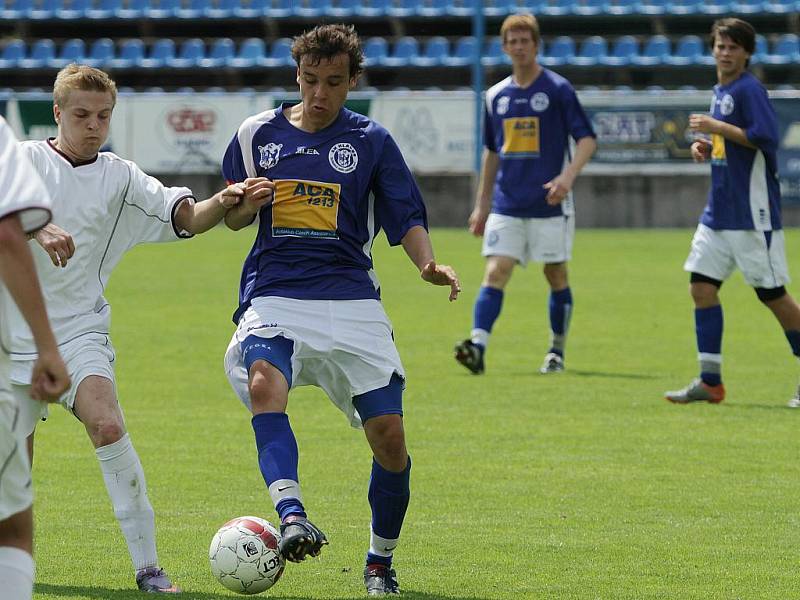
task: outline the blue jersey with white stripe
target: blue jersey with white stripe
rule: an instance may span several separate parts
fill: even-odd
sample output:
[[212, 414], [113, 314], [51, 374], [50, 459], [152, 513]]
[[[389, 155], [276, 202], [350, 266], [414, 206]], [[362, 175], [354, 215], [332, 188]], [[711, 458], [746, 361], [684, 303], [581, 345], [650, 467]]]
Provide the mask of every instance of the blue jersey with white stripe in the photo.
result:
[[375, 236], [383, 228], [391, 245], [398, 245], [409, 229], [418, 225], [427, 228], [426, 211], [418, 188], [395, 142], [383, 127], [363, 116], [343, 108], [335, 121], [323, 130], [313, 133], [303, 131], [290, 124], [283, 114], [288, 104], [246, 119], [228, 147], [223, 162], [223, 175], [228, 182], [239, 182], [249, 177], [267, 177], [275, 183], [274, 201], [260, 210], [257, 236], [242, 270], [238, 309], [233, 317], [236, 322], [254, 297], [277, 296], [300, 299], [329, 300], [379, 299], [379, 283], [373, 271], [371, 249]]
[[570, 83], [563, 77], [547, 69], [542, 69], [540, 74], [528, 88], [520, 88], [510, 76], [487, 90], [484, 117], [484, 144], [487, 149], [500, 155], [500, 164], [494, 187], [492, 212], [515, 217], [550, 217], [574, 213], [571, 193], [560, 205], [550, 206], [545, 199], [547, 192], [542, 186], [559, 175], [570, 160], [569, 136], [576, 140], [586, 137], [595, 137], [593, 129]]
[[714, 230], [754, 230], [765, 231], [781, 229], [780, 204], [780, 193], [777, 170], [778, 125], [776, 115], [764, 87], [757, 78], [745, 71], [739, 78], [729, 84], [715, 86], [711, 114], [714, 118], [743, 129], [747, 138], [757, 149], [752, 149], [728, 140], [717, 134], [712, 135], [711, 169], [712, 183], [708, 196], [708, 203], [700, 222]]

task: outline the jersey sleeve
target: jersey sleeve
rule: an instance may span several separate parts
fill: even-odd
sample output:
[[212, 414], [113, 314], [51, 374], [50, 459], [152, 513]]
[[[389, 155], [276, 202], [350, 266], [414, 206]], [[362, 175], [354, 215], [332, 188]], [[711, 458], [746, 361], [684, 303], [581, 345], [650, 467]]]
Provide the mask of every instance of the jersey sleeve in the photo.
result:
[[492, 152], [497, 153], [496, 140], [495, 138], [494, 125], [489, 109], [488, 100], [484, 102], [483, 119], [483, 144], [485, 148]]
[[410, 228], [419, 225], [427, 229], [427, 215], [420, 191], [397, 146], [391, 136], [387, 135], [382, 147], [377, 166], [377, 171], [373, 186], [375, 205], [376, 231], [380, 226], [385, 232], [390, 245], [398, 245]]
[[759, 85], [753, 85], [744, 88], [741, 100], [745, 134], [748, 140], [762, 151], [776, 151], [778, 144], [778, 128], [777, 117], [768, 96], [766, 89]]
[[247, 173], [245, 167], [241, 148], [237, 133], [230, 142], [223, 157], [222, 172], [224, 178], [228, 184], [244, 181], [247, 177]]
[[190, 233], [180, 230], [175, 223], [175, 212], [183, 201], [195, 202], [195, 198], [191, 190], [184, 187], [166, 187], [157, 179], [146, 174], [135, 164], [125, 161], [130, 171], [130, 178], [123, 202], [117, 226], [127, 241], [128, 247], [147, 242], [163, 242], [192, 237]]
[[48, 223], [51, 215], [50, 208], [51, 204], [50, 197], [43, 182], [26, 154], [19, 144], [7, 123], [0, 116], [0, 219], [15, 213], [19, 216], [21, 227], [27, 233], [37, 230]]
[[566, 127], [573, 139], [579, 140], [585, 137], [596, 137], [593, 127], [577, 97], [576, 93], [572, 87], [568, 85], [564, 85], [561, 89], [561, 97], [563, 105], [564, 115]]

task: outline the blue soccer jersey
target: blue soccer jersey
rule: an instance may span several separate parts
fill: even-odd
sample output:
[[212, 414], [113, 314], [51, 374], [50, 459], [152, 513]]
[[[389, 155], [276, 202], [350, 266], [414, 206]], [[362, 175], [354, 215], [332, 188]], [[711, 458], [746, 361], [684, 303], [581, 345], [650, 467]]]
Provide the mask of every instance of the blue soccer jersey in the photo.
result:
[[743, 129], [747, 138], [757, 149], [752, 149], [728, 140], [717, 134], [712, 135], [711, 168], [712, 183], [708, 196], [708, 203], [700, 222], [714, 230], [757, 230], [762, 231], [777, 230], [781, 228], [780, 207], [780, 192], [777, 171], [778, 128], [776, 115], [763, 85], [750, 72], [745, 72], [731, 84], [715, 86], [711, 114], [715, 118]]
[[260, 209], [257, 237], [244, 263], [240, 286], [239, 307], [233, 317], [236, 322], [254, 297], [277, 296], [299, 299], [329, 300], [379, 299], [379, 286], [373, 268], [371, 249], [375, 236], [383, 228], [391, 245], [398, 245], [409, 229], [418, 225], [427, 228], [426, 211], [418, 188], [395, 142], [385, 129], [362, 115], [344, 108], [331, 126], [314, 133], [305, 132], [290, 124], [283, 114], [287, 104], [246, 119], [227, 148], [223, 162], [223, 175], [228, 182], [239, 182], [249, 177], [267, 177], [275, 183], [273, 203]]
[[500, 165], [494, 186], [492, 212], [515, 217], [535, 217], [542, 218], [573, 213], [572, 195], [556, 206], [549, 206], [545, 199], [547, 191], [542, 186], [559, 175], [570, 160], [569, 136], [576, 140], [589, 136], [595, 137], [593, 129], [570, 83], [559, 75], [544, 68], [531, 86], [520, 88], [510, 76], [487, 90], [484, 117], [484, 144], [487, 149], [500, 155]]

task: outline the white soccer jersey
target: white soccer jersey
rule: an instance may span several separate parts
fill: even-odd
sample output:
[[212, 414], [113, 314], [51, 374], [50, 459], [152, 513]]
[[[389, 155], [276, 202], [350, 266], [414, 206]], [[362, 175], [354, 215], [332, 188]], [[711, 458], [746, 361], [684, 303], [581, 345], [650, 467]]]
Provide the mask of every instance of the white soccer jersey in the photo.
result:
[[[102, 294], [114, 268], [128, 249], [142, 242], [164, 242], [192, 236], [175, 228], [174, 212], [184, 199], [194, 200], [191, 190], [181, 187], [166, 187], [156, 179], [147, 175], [136, 165], [109, 152], [102, 152], [89, 163], [73, 163], [49, 141], [23, 142], [22, 146], [53, 197], [52, 222], [72, 235], [76, 251], [65, 268], [54, 266], [46, 252], [35, 242], [31, 243], [52, 327], [59, 345], [91, 333], [108, 333], [110, 325], [110, 306]], [[10, 323], [12, 334], [10, 348], [12, 360], [32, 360], [36, 355], [32, 336], [20, 314], [13, 308], [2, 315], [2, 319]]]
[[[23, 229], [27, 232], [35, 230], [46, 224], [50, 218], [50, 198], [44, 185], [22, 150], [12, 131], [4, 119], [0, 116], [0, 219], [17, 212]], [[10, 391], [8, 376], [8, 358], [7, 351], [9, 347], [10, 333], [7, 320], [3, 316], [0, 320], [0, 384], [0, 402], [12, 402]], [[8, 304], [15, 307], [0, 281], [0, 310], [4, 315]]]

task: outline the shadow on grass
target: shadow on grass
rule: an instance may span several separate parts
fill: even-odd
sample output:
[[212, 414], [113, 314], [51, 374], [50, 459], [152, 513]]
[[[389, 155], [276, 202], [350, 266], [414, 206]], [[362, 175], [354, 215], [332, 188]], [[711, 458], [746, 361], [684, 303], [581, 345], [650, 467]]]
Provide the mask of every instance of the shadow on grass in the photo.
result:
[[[93, 600], [142, 600], [143, 595], [140, 591], [128, 588], [124, 589], [118, 589], [103, 587], [88, 587], [42, 583], [36, 583], [33, 596], [45, 598], [51, 597], [60, 598], [87, 598]], [[184, 590], [183, 593], [173, 596], [177, 600], [229, 600], [233, 598], [242, 597], [231, 593], [222, 593], [218, 594], [202, 592], [196, 592]], [[466, 597], [434, 594], [418, 592], [404, 588], [402, 592], [403, 599], [432, 600], [475, 600], [475, 597]], [[292, 596], [282, 595], [273, 591], [257, 597], [268, 597], [277, 600], [307, 600], [309, 596]], [[356, 600], [362, 598], [363, 594], [359, 593], [353, 595], [334, 597], [329, 597], [325, 600]]]
[[626, 373], [612, 372], [594, 371], [569, 369], [567, 374], [583, 377], [594, 377], [614, 379], [647, 380], [660, 379], [659, 375], [636, 373]]

